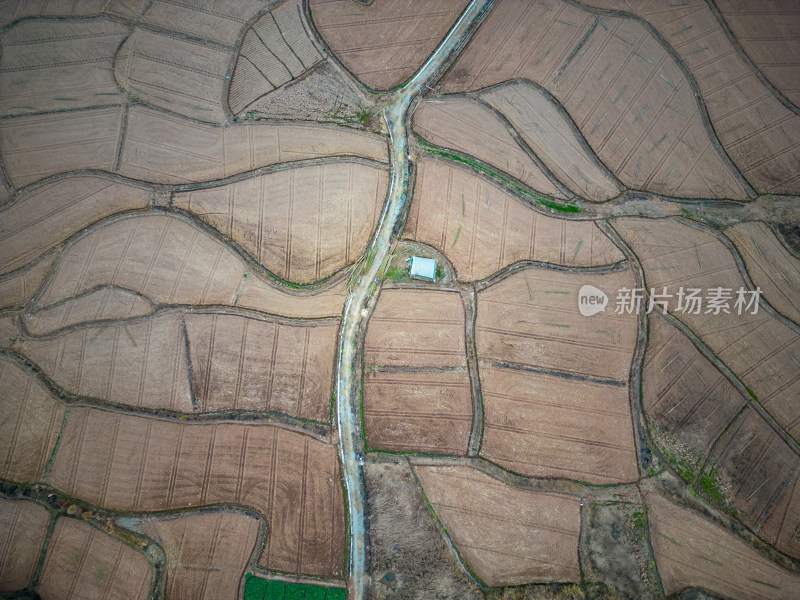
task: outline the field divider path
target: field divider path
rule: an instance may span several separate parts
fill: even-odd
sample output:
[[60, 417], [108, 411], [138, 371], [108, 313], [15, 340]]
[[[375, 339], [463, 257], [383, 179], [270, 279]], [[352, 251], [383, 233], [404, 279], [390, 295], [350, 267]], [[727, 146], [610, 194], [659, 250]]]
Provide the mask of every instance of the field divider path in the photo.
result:
[[390, 143], [391, 179], [388, 195], [375, 235], [367, 251], [357, 278], [346, 301], [340, 334], [336, 373], [336, 412], [339, 437], [339, 449], [346, 492], [349, 521], [349, 534], [348, 597], [352, 600], [363, 600], [366, 596], [367, 535], [365, 525], [365, 483], [361, 460], [364, 444], [360, 424], [361, 362], [359, 358], [359, 340], [380, 288], [380, 275], [395, 239], [399, 236], [399, 230], [408, 205], [409, 158], [407, 122], [412, 102], [437, 75], [458, 50], [462, 49], [478, 24], [495, 0], [472, 0], [437, 48], [409, 81], [392, 95], [384, 110], [384, 117], [388, 126]]

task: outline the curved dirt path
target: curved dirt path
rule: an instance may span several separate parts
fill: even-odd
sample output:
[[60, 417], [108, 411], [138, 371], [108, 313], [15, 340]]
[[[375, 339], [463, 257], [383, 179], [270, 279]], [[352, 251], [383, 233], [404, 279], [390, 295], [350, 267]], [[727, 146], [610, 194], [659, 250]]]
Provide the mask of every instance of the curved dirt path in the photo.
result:
[[340, 333], [336, 380], [336, 406], [340, 454], [347, 497], [350, 537], [349, 541], [348, 596], [349, 600], [363, 600], [366, 596], [366, 571], [365, 486], [362, 466], [360, 460], [363, 455], [363, 442], [360, 429], [360, 363], [357, 359], [359, 334], [365, 329], [370, 305], [376, 299], [380, 284], [378, 280], [380, 270], [398, 233], [397, 227], [404, 213], [408, 199], [409, 164], [407, 120], [412, 102], [439, 73], [456, 51], [463, 47], [473, 30], [473, 26], [486, 12], [495, 0], [473, 0], [434, 52], [408, 82], [392, 94], [384, 110], [384, 117], [389, 127], [392, 176], [389, 191], [375, 236], [365, 254], [366, 258], [359, 277], [347, 299]]

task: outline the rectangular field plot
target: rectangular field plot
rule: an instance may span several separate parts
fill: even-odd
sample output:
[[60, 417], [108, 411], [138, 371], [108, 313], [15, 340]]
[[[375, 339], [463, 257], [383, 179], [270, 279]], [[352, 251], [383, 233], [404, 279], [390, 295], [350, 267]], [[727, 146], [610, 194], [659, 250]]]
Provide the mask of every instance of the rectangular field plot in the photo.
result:
[[346, 590], [342, 588], [333, 588], [307, 584], [290, 583], [276, 580], [269, 580], [248, 574], [246, 580], [244, 600], [346, 600]]
[[536, 373], [484, 366], [480, 368], [484, 408], [484, 436], [481, 452], [482, 456], [514, 472], [537, 477], [558, 477], [602, 484], [637, 480], [638, 473], [627, 386], [620, 386], [577, 381]]
[[32, 580], [36, 572], [41, 554], [41, 550], [46, 538], [50, 517], [48, 510], [39, 504], [29, 501], [0, 498], [0, 580], [0, 593], [15, 592], [26, 588]]
[[372, 449], [457, 455], [466, 455], [473, 420], [469, 374], [465, 370], [453, 371], [391, 371], [365, 372], [364, 391], [364, 414], [367, 445]]
[[483, 361], [553, 370], [575, 375], [623, 383], [627, 382], [637, 333], [636, 314], [614, 314], [612, 299], [604, 311], [589, 317], [580, 315], [578, 293], [583, 284], [595, 285], [613, 299], [621, 288], [635, 288], [633, 273], [628, 269], [604, 273], [581, 274], [531, 267], [515, 273], [479, 292], [476, 337], [478, 358]]

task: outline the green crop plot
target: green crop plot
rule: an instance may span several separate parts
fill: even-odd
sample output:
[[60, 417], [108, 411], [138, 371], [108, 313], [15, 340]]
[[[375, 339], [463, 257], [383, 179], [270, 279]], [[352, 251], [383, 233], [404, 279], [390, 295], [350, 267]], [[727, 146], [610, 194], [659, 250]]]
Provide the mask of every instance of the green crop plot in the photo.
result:
[[281, 581], [265, 579], [248, 574], [246, 579], [245, 592], [245, 600], [346, 600], [346, 590], [339, 588], [329, 588], [315, 585], [287, 583]]

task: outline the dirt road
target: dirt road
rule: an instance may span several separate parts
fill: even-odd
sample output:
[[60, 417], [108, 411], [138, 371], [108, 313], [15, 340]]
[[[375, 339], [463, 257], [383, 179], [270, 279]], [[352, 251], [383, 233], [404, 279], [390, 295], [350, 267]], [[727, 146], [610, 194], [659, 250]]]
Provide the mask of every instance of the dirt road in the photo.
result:
[[413, 101], [440, 72], [454, 54], [465, 44], [475, 25], [495, 0], [473, 0], [434, 52], [411, 79], [401, 88], [395, 92], [384, 110], [384, 117], [389, 127], [392, 176], [389, 191], [375, 236], [365, 255], [367, 259], [347, 299], [340, 335], [336, 380], [336, 402], [339, 446], [347, 495], [350, 535], [348, 594], [349, 600], [363, 600], [366, 596], [366, 541], [364, 502], [364, 477], [360, 460], [363, 455], [363, 442], [359, 426], [360, 396], [360, 362], [356, 360], [359, 334], [364, 330], [371, 303], [376, 299], [380, 284], [379, 273], [395, 239], [397, 223], [404, 213], [408, 197], [409, 162], [408, 147], [408, 115]]

